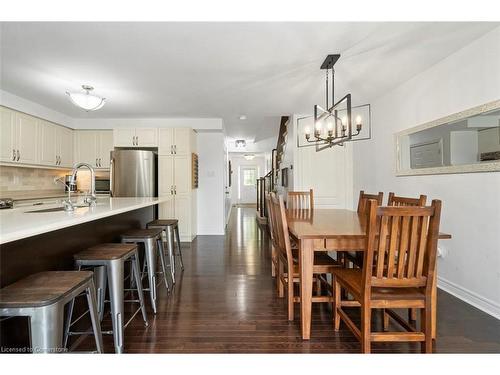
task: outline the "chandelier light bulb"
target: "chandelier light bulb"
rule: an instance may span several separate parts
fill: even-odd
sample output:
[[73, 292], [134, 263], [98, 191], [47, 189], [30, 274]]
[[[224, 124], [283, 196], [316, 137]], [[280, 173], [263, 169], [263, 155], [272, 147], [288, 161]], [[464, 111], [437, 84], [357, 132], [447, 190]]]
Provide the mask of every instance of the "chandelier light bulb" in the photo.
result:
[[362, 123], [362, 118], [359, 114], [356, 118], [356, 124], [359, 125]]

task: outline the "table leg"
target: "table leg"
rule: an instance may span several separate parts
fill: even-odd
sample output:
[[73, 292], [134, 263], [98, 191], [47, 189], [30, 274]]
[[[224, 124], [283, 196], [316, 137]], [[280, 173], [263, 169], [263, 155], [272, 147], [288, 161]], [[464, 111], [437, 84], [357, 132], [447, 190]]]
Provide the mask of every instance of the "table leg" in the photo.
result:
[[437, 312], [437, 261], [434, 274], [432, 282], [431, 303], [431, 319], [432, 339], [436, 341], [436, 334]]
[[302, 338], [306, 340], [310, 339], [311, 320], [312, 298], [313, 267], [314, 257], [314, 241], [307, 239], [299, 241], [299, 252], [300, 294], [301, 304], [300, 302], [301, 312], [300, 316], [301, 324]]

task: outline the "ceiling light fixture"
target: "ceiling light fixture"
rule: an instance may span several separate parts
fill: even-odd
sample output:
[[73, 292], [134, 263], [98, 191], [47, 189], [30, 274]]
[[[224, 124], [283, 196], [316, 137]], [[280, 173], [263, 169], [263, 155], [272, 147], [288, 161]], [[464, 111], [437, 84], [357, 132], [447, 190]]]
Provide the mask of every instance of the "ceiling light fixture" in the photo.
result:
[[242, 148], [246, 147], [246, 141], [244, 140], [236, 140], [235, 143], [235, 147], [238, 148]]
[[70, 99], [73, 104], [87, 111], [94, 111], [99, 109], [103, 107], [105, 103], [106, 99], [90, 93], [95, 89], [91, 86], [86, 85], [82, 85], [82, 89], [86, 92], [73, 92], [75, 93], [66, 92]]
[[[310, 127], [305, 127], [305, 137], [307, 142], [316, 144], [316, 151], [320, 151], [337, 145], [341, 145], [359, 135], [366, 124], [370, 132], [370, 118], [364, 119], [359, 112], [353, 121], [353, 108], [351, 105], [351, 93], [346, 95], [336, 103], [334, 97], [334, 65], [340, 57], [340, 53], [326, 56], [326, 58], [319, 69], [326, 70], [326, 110], [318, 105], [314, 105], [314, 124], [313, 135]], [[331, 108], [329, 102], [329, 73], [330, 69], [332, 76], [331, 90], [332, 104]], [[355, 108], [362, 108], [368, 106], [369, 112], [369, 104]], [[353, 129], [353, 123], [355, 120], [355, 129]], [[363, 123], [365, 119], [367, 123]]]
[[255, 155], [253, 154], [245, 154], [244, 157], [246, 160], [250, 160], [249, 161], [254, 159], [255, 157]]
[[240, 115], [239, 119], [242, 120], [247, 120], [247, 116], [245, 115]]

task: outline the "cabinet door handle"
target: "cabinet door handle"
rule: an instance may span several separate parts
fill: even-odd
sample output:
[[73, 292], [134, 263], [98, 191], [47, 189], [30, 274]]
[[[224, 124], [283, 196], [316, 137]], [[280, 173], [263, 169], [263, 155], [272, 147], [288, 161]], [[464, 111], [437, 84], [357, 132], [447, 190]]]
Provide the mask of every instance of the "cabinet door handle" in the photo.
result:
[[172, 185], [170, 190], [171, 194], [172, 196], [173, 194], [173, 187]]
[[20, 152], [21, 151], [17, 150], [17, 161], [21, 160], [20, 159]]
[[176, 185], [174, 185], [174, 195], [178, 194], [176, 192]]
[[175, 144], [174, 147], [174, 153], [177, 154], [177, 149]]
[[99, 167], [102, 167], [101, 158], [99, 158]]
[[17, 150], [13, 149], [13, 154], [12, 161], [15, 161], [16, 159], [16, 151]]
[[171, 154], [173, 154], [173, 145], [171, 145], [170, 149], [171, 147]]

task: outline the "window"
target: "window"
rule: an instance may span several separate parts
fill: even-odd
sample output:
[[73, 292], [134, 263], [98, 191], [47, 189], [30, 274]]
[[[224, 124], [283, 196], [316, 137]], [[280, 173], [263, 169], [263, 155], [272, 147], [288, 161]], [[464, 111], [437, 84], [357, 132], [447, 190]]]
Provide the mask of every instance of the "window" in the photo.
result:
[[244, 169], [243, 172], [243, 185], [246, 186], [254, 186], [256, 183], [256, 170], [254, 169]]

